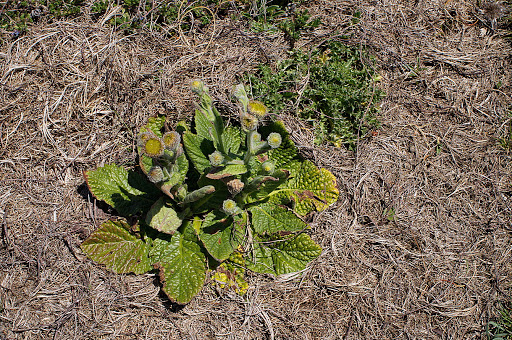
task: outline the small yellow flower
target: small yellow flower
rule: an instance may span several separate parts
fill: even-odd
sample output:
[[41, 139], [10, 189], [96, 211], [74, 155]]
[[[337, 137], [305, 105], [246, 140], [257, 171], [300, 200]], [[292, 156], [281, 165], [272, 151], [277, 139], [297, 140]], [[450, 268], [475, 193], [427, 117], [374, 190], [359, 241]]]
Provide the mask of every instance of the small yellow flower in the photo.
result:
[[163, 141], [157, 137], [150, 137], [144, 142], [143, 146], [143, 150], [148, 156], [153, 157], [159, 157], [163, 155], [164, 147]]
[[250, 131], [256, 130], [256, 129], [258, 125], [258, 119], [255, 117], [251, 115], [246, 113], [242, 113], [240, 117], [241, 121], [242, 128], [245, 130]]
[[206, 88], [203, 82], [199, 80], [195, 80], [191, 82], [190, 86], [192, 91], [197, 94], [199, 95], [203, 93], [204, 92]]
[[209, 155], [209, 159], [212, 166], [221, 166], [224, 161], [224, 156], [218, 151], [216, 151]]
[[281, 144], [282, 142], [282, 138], [280, 134], [275, 132], [271, 133], [270, 133], [267, 139], [267, 142], [269, 146], [273, 149], [274, 149], [278, 148]]
[[238, 207], [235, 201], [231, 200], [232, 199], [228, 199], [223, 202], [223, 206], [222, 208], [226, 214], [232, 215], [236, 213], [238, 211]]
[[166, 148], [167, 148], [174, 151], [178, 146], [180, 142], [181, 141], [180, 136], [177, 132], [173, 131], [164, 134], [162, 139]]
[[265, 162], [261, 164], [261, 166], [262, 170], [266, 173], [273, 173], [275, 169], [275, 166], [273, 162], [271, 161], [265, 161]]
[[249, 113], [255, 116], [260, 119], [264, 117], [268, 114], [268, 110], [266, 106], [261, 102], [260, 101], [250, 100], [247, 107]]

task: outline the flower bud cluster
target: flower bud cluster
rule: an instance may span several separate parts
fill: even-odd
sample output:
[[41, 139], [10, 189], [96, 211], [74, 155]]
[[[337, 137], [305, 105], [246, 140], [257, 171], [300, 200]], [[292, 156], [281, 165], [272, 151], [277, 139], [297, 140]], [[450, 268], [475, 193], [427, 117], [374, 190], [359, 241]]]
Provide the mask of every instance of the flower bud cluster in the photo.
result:
[[155, 160], [152, 167], [147, 172], [148, 179], [153, 183], [160, 183], [167, 180], [173, 171], [177, 171], [175, 164], [176, 160], [183, 152], [183, 148], [180, 143], [181, 141], [181, 137], [177, 132], [173, 131], [165, 133], [161, 138], [151, 131], [147, 131], [139, 134], [138, 139], [138, 144], [143, 154]]

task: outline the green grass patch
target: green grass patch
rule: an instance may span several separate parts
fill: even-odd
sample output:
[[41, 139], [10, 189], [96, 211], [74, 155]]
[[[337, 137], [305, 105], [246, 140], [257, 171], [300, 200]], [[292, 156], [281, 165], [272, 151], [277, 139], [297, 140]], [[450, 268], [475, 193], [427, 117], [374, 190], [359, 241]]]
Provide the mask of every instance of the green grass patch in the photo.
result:
[[512, 303], [501, 305], [499, 307], [499, 315], [497, 319], [489, 322], [486, 328], [486, 335], [488, 339], [493, 340], [508, 340], [512, 339]]
[[375, 116], [379, 109], [377, 104], [385, 94], [373, 85], [378, 76], [372, 67], [368, 65], [372, 59], [365, 51], [355, 47], [349, 47], [338, 41], [328, 41], [308, 53], [298, 50], [293, 50], [288, 58], [272, 66], [265, 64], [259, 65], [255, 73], [245, 75], [245, 82], [251, 84], [252, 95], [262, 101], [276, 112], [284, 112], [297, 114], [301, 118], [307, 120], [314, 127], [316, 136], [316, 143], [330, 142], [337, 146], [346, 145], [349, 149], [354, 149], [358, 139], [367, 135], [371, 130], [379, 127], [379, 122]]

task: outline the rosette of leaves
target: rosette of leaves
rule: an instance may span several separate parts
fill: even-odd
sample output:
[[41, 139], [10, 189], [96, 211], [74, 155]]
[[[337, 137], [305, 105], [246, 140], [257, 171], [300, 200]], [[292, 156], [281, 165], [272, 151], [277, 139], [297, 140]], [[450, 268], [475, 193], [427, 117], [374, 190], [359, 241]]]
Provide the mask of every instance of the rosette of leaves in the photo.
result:
[[188, 303], [203, 287], [208, 272], [212, 271], [210, 278], [222, 287], [232, 287], [242, 295], [247, 289], [247, 283], [243, 279], [246, 270], [277, 275], [303, 270], [309, 263], [320, 255], [322, 249], [305, 233], [309, 227], [301, 217], [311, 212], [324, 210], [339, 198], [335, 178], [328, 170], [318, 168], [309, 161], [301, 159], [283, 124], [279, 122], [262, 125], [268, 110], [262, 102], [249, 100], [242, 85], [235, 87], [234, 95], [240, 103], [240, 125], [227, 126], [216, 109], [205, 85], [199, 81], [194, 81], [191, 89], [199, 95], [193, 129], [181, 122], [177, 128], [181, 133], [165, 130], [165, 117], [152, 118], [141, 130], [138, 137], [139, 166], [141, 171], [129, 170], [117, 165], [108, 165], [84, 173], [91, 194], [112, 206], [121, 216], [138, 218], [138, 223], [131, 225], [123, 220], [105, 222], [83, 242], [82, 249], [90, 258], [117, 273], [132, 273], [139, 274], [154, 270], [158, 272], [164, 291], [172, 301], [182, 304]]

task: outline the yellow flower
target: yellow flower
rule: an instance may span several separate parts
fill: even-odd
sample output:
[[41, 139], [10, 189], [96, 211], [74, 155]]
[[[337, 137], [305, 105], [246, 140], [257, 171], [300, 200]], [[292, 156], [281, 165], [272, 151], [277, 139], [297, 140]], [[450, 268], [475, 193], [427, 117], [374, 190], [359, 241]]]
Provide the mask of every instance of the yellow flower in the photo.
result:
[[224, 156], [218, 151], [216, 151], [209, 155], [209, 159], [212, 166], [221, 166], [224, 161]]
[[162, 139], [163, 139], [164, 144], [169, 150], [173, 150], [174, 151], [178, 146], [180, 142], [180, 136], [177, 132], [173, 131], [164, 134]]
[[260, 101], [250, 100], [247, 107], [249, 113], [255, 116], [260, 119], [264, 117], [268, 114], [268, 110], [266, 106], [261, 102]]
[[258, 119], [255, 117], [251, 115], [246, 113], [242, 113], [240, 117], [241, 121], [242, 128], [245, 130], [250, 131], [256, 130], [256, 129], [258, 125]]
[[269, 146], [273, 149], [277, 148], [281, 145], [282, 141], [282, 138], [280, 134], [275, 132], [271, 133], [270, 133], [267, 139], [267, 142]]
[[157, 137], [150, 137], [144, 142], [143, 146], [143, 150], [148, 156], [153, 157], [159, 157], [163, 155], [164, 147], [163, 141]]

